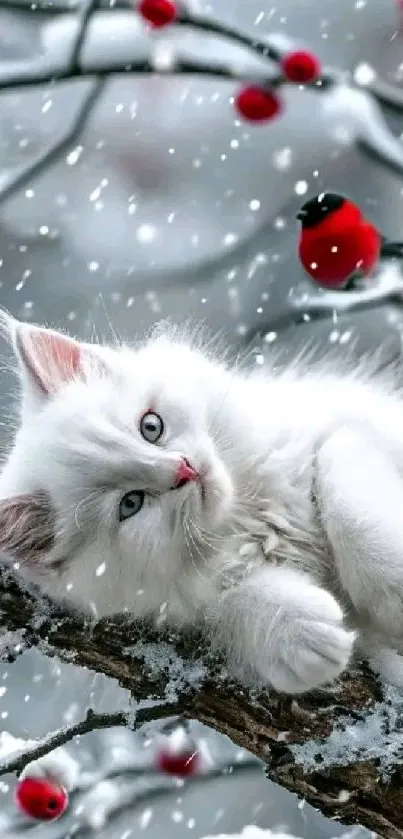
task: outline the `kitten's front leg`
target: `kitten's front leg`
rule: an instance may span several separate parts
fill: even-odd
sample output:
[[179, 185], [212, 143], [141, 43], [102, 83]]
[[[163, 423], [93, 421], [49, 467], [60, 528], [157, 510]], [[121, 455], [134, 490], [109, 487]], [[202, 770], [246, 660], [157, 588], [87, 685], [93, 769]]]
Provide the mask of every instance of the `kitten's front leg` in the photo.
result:
[[321, 445], [316, 458], [316, 494], [320, 517], [330, 543], [341, 584], [362, 618], [390, 639], [403, 638], [403, 482], [389, 456], [380, 449], [379, 442], [359, 431], [345, 427], [335, 432]]
[[252, 682], [273, 686], [276, 690], [291, 694], [302, 693], [331, 681], [346, 667], [352, 651], [355, 635], [344, 628], [342, 611], [333, 596], [310, 580], [306, 574], [287, 567], [266, 566], [247, 576], [241, 584], [228, 590], [222, 595], [211, 616], [213, 623], [213, 642], [226, 651], [230, 671], [235, 675]]

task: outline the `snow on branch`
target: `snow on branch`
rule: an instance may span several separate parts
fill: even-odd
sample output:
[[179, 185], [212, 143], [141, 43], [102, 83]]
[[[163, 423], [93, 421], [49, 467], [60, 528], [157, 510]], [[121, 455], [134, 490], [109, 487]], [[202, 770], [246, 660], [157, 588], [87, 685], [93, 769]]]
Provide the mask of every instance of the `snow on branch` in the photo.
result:
[[146, 622], [134, 623], [124, 617], [93, 622], [53, 604], [33, 587], [26, 586], [11, 569], [1, 568], [0, 573], [0, 622], [7, 639], [4, 654], [11, 658], [10, 638], [16, 640], [16, 655], [24, 648], [36, 645], [43, 652], [111, 677], [130, 692], [132, 699], [131, 709], [118, 709], [117, 714], [104, 719], [91, 713], [79, 726], [55, 732], [46, 743], [28, 743], [25, 754], [10, 755], [7, 768], [19, 769], [40, 752], [44, 754], [77, 734], [102, 724], [127, 724], [132, 730], [146, 721], [179, 716], [185, 719], [196, 719], [230, 737], [233, 742], [265, 762], [268, 777], [305, 799], [326, 814], [349, 824], [362, 824], [387, 839], [401, 839], [403, 832], [403, 799], [401, 792], [403, 777], [403, 695], [396, 690], [382, 688], [370, 671], [358, 663], [332, 687], [305, 695], [296, 701], [271, 692], [251, 693], [228, 680], [221, 662], [210, 657], [199, 637], [184, 637], [153, 630]]
[[[97, 729], [104, 729], [110, 727], [128, 725], [128, 714], [123, 712], [107, 713], [96, 713], [90, 709], [83, 720], [70, 726], [66, 726], [49, 734], [39, 740], [31, 741], [19, 749], [11, 748], [10, 755], [0, 762], [0, 776], [13, 772], [21, 772], [28, 764], [41, 758], [69, 742], [75, 737]], [[0, 734], [0, 756], [3, 750]]]

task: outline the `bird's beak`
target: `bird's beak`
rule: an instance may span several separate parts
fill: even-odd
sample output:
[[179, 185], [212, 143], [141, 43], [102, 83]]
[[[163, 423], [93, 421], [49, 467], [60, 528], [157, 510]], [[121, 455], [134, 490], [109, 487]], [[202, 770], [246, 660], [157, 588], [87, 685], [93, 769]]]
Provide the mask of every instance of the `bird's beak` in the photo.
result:
[[302, 209], [298, 212], [298, 213], [296, 217], [297, 219], [302, 221], [307, 215], [307, 211]]

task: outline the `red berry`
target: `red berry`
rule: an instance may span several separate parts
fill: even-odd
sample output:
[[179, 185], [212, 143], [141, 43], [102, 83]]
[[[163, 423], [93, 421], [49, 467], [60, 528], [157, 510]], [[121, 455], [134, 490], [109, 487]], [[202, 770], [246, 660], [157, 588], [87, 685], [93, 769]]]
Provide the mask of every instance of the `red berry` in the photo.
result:
[[194, 775], [200, 769], [200, 762], [198, 750], [192, 752], [174, 753], [169, 750], [161, 750], [156, 757], [156, 767], [159, 771], [179, 777], [186, 777]]
[[161, 28], [173, 22], [177, 16], [178, 10], [175, 3], [170, 0], [140, 0], [137, 9], [142, 18], [155, 28]]
[[281, 61], [281, 67], [285, 77], [290, 82], [301, 84], [305, 84], [314, 81], [320, 74], [321, 70], [321, 66], [319, 61], [314, 54], [306, 51], [295, 51], [284, 56]]
[[67, 808], [68, 804], [68, 795], [66, 790], [60, 784], [48, 778], [34, 778], [24, 777], [17, 785], [15, 792], [15, 801], [20, 810], [26, 815], [39, 820], [53, 820], [59, 818]]
[[195, 774], [201, 767], [201, 757], [195, 741], [188, 731], [179, 725], [168, 736], [164, 736], [160, 742], [159, 749], [156, 754], [155, 761], [156, 770], [179, 777], [187, 777]]
[[282, 110], [282, 102], [276, 94], [269, 90], [256, 86], [249, 86], [242, 89], [237, 95], [235, 99], [235, 106], [239, 114], [245, 119], [252, 122], [261, 122], [270, 120], [279, 115]]

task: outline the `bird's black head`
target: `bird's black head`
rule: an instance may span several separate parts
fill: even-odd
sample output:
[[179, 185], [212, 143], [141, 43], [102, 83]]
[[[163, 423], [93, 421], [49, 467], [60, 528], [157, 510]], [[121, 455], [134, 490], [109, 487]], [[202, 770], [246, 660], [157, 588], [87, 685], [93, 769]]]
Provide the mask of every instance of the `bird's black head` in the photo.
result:
[[341, 207], [344, 203], [346, 199], [341, 195], [335, 193], [323, 192], [308, 201], [301, 207], [297, 217], [301, 222], [303, 228], [311, 228], [318, 224], [331, 213]]

